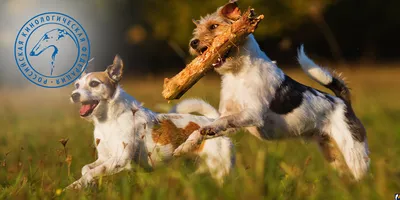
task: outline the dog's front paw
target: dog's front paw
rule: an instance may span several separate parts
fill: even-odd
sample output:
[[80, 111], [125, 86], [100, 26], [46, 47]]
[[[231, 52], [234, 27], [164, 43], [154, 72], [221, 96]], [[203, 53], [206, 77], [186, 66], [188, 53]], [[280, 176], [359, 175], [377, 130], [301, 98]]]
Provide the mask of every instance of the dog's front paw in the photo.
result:
[[95, 183], [94, 178], [89, 174], [91, 173], [87, 173], [79, 179], [68, 186], [63, 190], [79, 190], [83, 188], [93, 184]]
[[224, 131], [224, 128], [220, 126], [215, 126], [211, 125], [209, 126], [205, 126], [200, 129], [200, 133], [203, 135], [214, 135], [212, 136], [220, 134], [220, 132]]
[[173, 156], [179, 156], [193, 151], [199, 147], [204, 138], [203, 135], [201, 135], [199, 131], [196, 131], [192, 133], [187, 140], [175, 149], [173, 153]]
[[79, 180], [78, 180], [74, 182], [65, 188], [64, 191], [69, 190], [79, 190], [83, 188], [84, 187], [83, 183]]
[[189, 152], [193, 151], [193, 149], [195, 149], [196, 144], [191, 141], [187, 141], [185, 142], [179, 146], [174, 150], [173, 155], [175, 157], [177, 157]]
[[82, 168], [81, 173], [83, 177], [87, 172], [91, 170], [89, 166], [87, 165], [86, 165]]

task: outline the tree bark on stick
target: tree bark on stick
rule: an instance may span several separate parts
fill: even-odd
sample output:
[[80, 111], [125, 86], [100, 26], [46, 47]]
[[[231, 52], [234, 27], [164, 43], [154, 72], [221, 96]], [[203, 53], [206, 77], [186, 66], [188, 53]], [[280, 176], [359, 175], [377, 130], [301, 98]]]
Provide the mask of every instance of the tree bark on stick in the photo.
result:
[[253, 9], [249, 8], [238, 20], [234, 22], [229, 30], [218, 36], [214, 40], [211, 46], [201, 55], [197, 57], [190, 63], [179, 73], [170, 79], [166, 78], [164, 80], [164, 88], [162, 92], [163, 97], [168, 100], [178, 99], [208, 72], [213, 69], [212, 64], [217, 62], [217, 60], [220, 56], [225, 54], [228, 50], [234, 46], [239, 46], [249, 34], [253, 33], [257, 27], [258, 23], [265, 17], [262, 15], [256, 16]]

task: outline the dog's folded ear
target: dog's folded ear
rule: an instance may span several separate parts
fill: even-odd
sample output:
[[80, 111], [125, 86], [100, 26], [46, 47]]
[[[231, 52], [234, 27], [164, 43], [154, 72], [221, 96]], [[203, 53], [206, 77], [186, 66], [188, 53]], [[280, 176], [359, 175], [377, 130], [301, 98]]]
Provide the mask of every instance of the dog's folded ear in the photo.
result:
[[218, 10], [219, 15], [223, 17], [227, 18], [231, 20], [238, 20], [240, 18], [241, 14], [241, 12], [236, 2], [238, 1], [236, 0], [230, 0], [229, 3], [226, 4]]
[[123, 62], [119, 55], [116, 55], [114, 59], [113, 64], [109, 66], [106, 70], [107, 74], [111, 80], [113, 80], [115, 82], [119, 82], [121, 80], [123, 73]]

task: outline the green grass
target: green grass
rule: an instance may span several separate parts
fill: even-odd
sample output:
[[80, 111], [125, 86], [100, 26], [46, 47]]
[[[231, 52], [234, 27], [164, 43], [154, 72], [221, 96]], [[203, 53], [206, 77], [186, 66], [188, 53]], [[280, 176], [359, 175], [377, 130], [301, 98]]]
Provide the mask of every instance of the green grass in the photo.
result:
[[[80, 191], [60, 193], [60, 190], [80, 177], [80, 170], [83, 165], [95, 160], [95, 153], [93, 147], [92, 125], [79, 118], [78, 108], [68, 100], [72, 87], [60, 89], [44, 89], [33, 86], [25, 89], [2, 88], [0, 94], [0, 199], [50, 199], [54, 198], [101, 199], [315, 199], [392, 199], [394, 194], [400, 191], [400, 123], [400, 94], [398, 90], [400, 69], [380, 69], [379, 71], [365, 70], [344, 71], [353, 90], [353, 105], [358, 115], [366, 126], [372, 162], [370, 174], [359, 183], [351, 183], [340, 178], [324, 160], [313, 142], [303, 140], [261, 141], [244, 132], [233, 136], [237, 153], [237, 162], [234, 172], [226, 181], [223, 187], [218, 187], [208, 175], [193, 175], [194, 161], [181, 158], [173, 161], [149, 173], [137, 167], [132, 171], [100, 179], [96, 187]], [[161, 107], [167, 107], [161, 96], [162, 78], [143, 78], [139, 80], [126, 77], [123, 83], [124, 89], [140, 101], [144, 102], [146, 107], [156, 110]], [[201, 97], [217, 107], [219, 96], [219, 79], [211, 76], [203, 79], [183, 97]], [[314, 87], [322, 88], [308, 79], [299, 71], [288, 71], [293, 78]], [[64, 138], [69, 138], [65, 150], [59, 140]], [[69, 165], [66, 159], [67, 154], [73, 157]]]

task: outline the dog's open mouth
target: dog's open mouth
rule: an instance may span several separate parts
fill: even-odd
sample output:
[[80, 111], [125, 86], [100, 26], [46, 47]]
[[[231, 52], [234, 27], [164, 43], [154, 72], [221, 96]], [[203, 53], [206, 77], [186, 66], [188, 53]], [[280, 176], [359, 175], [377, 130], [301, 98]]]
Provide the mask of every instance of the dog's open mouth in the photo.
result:
[[207, 46], [206, 46], [202, 48], [198, 51], [201, 56], [208, 48]]
[[231, 52], [232, 48], [230, 48], [223, 56], [218, 58], [216, 62], [211, 65], [215, 68], [221, 67], [224, 64], [226, 60], [229, 56]]
[[80, 111], [80, 116], [85, 117], [89, 116], [92, 113], [99, 103], [99, 101], [93, 100], [91, 101], [82, 102], [82, 103], [79, 113]]

